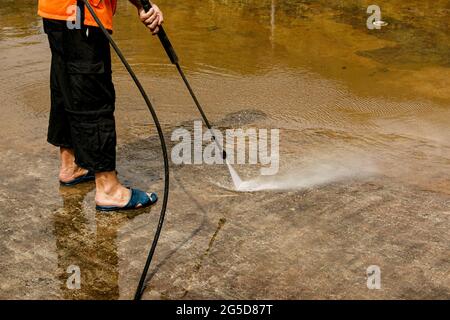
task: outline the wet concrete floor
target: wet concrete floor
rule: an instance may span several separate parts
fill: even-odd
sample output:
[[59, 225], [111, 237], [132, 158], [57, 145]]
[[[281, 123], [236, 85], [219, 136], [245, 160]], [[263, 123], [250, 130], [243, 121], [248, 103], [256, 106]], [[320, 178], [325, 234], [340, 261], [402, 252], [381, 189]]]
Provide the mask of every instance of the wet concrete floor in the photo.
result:
[[[279, 188], [257, 192], [234, 192], [226, 166], [171, 164], [171, 193], [166, 223], [147, 283], [144, 299], [357, 299], [450, 299], [450, 164], [449, 7], [447, 1], [378, 1], [388, 26], [376, 32], [365, 29], [367, 1], [347, 1], [336, 6], [325, 1], [184, 1], [180, 3], [159, 0], [166, 14], [168, 32], [211, 121], [219, 128], [280, 128], [280, 174], [265, 181]], [[0, 94], [1, 100], [0, 145], [0, 299], [132, 299], [157, 224], [160, 205], [132, 213], [102, 214], [95, 212], [93, 183], [74, 188], [59, 188], [57, 150], [45, 143], [49, 104], [49, 49], [35, 13], [35, 2], [2, 0], [0, 10]], [[119, 4], [115, 36], [151, 95], [170, 145], [171, 132], [180, 127], [191, 129], [199, 117], [183, 85], [155, 39], [151, 40], [136, 18], [132, 5]], [[163, 193], [163, 167], [158, 137], [143, 102], [116, 58], [113, 71], [117, 91], [118, 169], [122, 181], [128, 185]], [[366, 271], [371, 264], [381, 267], [381, 290], [368, 290]], [[74, 265], [81, 269], [81, 288], [73, 291], [67, 287], [67, 268]], [[254, 179], [260, 173], [256, 166], [238, 165], [236, 169], [244, 180]]]

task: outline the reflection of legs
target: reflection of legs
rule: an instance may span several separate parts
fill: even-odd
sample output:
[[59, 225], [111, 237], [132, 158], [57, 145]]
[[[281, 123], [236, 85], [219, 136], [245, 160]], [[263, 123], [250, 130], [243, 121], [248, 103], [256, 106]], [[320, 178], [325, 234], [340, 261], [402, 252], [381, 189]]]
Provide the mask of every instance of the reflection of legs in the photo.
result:
[[101, 299], [119, 299], [119, 273], [118, 269], [119, 265], [118, 250], [116, 238], [117, 238], [117, 232], [121, 225], [128, 220], [126, 217], [121, 215], [115, 215], [111, 216], [98, 213], [96, 215], [96, 226], [97, 231], [96, 235], [95, 254], [96, 261], [95, 276], [95, 286], [94, 286], [96, 298]]
[[[85, 217], [82, 204], [86, 195], [93, 189], [93, 185], [86, 185], [85, 187], [73, 189], [65, 188], [60, 188], [60, 193], [63, 199], [63, 208], [58, 209], [53, 216], [58, 260], [58, 276], [61, 286], [60, 286], [64, 299], [86, 299], [92, 296], [89, 283], [93, 282], [89, 271], [92, 257], [95, 253], [95, 249], [93, 245], [93, 236], [89, 230], [89, 222]], [[77, 290], [72, 290], [67, 287], [67, 280], [71, 274], [67, 273], [68, 266], [79, 266], [81, 273], [81, 289]]]
[[[86, 218], [83, 203], [85, 196], [94, 189], [92, 185], [86, 185], [79, 188], [61, 188], [60, 192], [63, 199], [64, 207], [58, 210], [54, 216], [54, 222], [58, 259], [58, 276], [63, 294], [65, 299], [119, 299], [118, 276], [118, 261], [116, 239], [118, 229], [123, 222], [127, 221], [126, 217], [121, 215], [109, 216], [96, 214], [96, 228], [89, 225], [90, 221]], [[81, 273], [81, 290], [72, 290], [67, 288], [66, 281], [70, 275], [66, 271], [70, 265], [79, 266]], [[91, 231], [96, 229], [96, 233]]]

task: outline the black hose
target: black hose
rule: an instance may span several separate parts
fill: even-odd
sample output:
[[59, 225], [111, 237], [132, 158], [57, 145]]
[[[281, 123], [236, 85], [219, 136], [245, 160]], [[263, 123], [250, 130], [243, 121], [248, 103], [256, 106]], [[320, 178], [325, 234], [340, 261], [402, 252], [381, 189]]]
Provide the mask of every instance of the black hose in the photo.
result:
[[[134, 299], [139, 301], [142, 295], [149, 268], [153, 258], [160, 235], [163, 225], [168, 201], [169, 189], [169, 166], [167, 149], [161, 127], [153, 107], [145, 91], [132, 69], [109, 33], [104, 26], [87, 0], [82, 0], [87, 7], [92, 16], [107, 38], [115, 51], [126, 68], [142, 95], [154, 120], [161, 141], [161, 145], [163, 153], [165, 173], [165, 185], [163, 203], [161, 210], [159, 223], [155, 235], [146, 263], [140, 278], [139, 284], [136, 291]], [[210, 123], [179, 63], [178, 57], [163, 27], [159, 25], [158, 37], [170, 60], [176, 67], [192, 98], [206, 126], [210, 131], [212, 137], [222, 154], [222, 159], [227, 160], [227, 154], [223, 147], [219, 142], [215, 136]], [[147, 13], [152, 7], [150, 0], [139, 0], [143, 8]]]
[[119, 48], [108, 31], [98, 17], [90, 4], [88, 0], [82, 0], [91, 14], [95, 21], [103, 32], [133, 80], [138, 88], [151, 114], [158, 132], [161, 143], [161, 147], [163, 155], [165, 176], [164, 179], [164, 193], [160, 215], [159, 221], [151, 248], [148, 255], [145, 266], [138, 285], [134, 298], [134, 300], [140, 300], [142, 296], [148, 270], [154, 255], [164, 222], [168, 202], [169, 192], [169, 165], [168, 154], [163, 132], [156, 113], [148, 96], [139, 80]]

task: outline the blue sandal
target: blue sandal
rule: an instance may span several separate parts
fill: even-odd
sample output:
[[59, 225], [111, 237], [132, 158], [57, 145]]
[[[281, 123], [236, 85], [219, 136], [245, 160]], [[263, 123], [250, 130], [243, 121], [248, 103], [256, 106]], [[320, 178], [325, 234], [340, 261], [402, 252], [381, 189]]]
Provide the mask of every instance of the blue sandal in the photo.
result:
[[157, 193], [151, 193], [149, 198], [146, 192], [139, 190], [135, 189], [131, 189], [132, 192], [130, 201], [128, 203], [125, 207], [107, 206], [101, 206], [97, 205], [96, 208], [97, 211], [109, 212], [114, 211], [132, 210], [144, 208], [150, 206], [154, 204], [158, 201]]
[[68, 182], [66, 182], [60, 181], [60, 185], [63, 186], [69, 187], [77, 185], [81, 183], [92, 181], [96, 180], [95, 179], [95, 173], [92, 171], [88, 171], [85, 175], [77, 178]]

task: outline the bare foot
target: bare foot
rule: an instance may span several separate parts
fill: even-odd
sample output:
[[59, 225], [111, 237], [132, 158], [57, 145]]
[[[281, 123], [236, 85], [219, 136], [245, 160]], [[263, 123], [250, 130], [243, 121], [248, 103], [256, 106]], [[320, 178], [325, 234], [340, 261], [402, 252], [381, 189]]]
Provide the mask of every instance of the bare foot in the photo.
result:
[[78, 166], [75, 162], [75, 158], [74, 154], [73, 149], [64, 148], [60, 148], [60, 153], [61, 165], [59, 175], [59, 180], [66, 183], [83, 176], [87, 174], [89, 171]]
[[[98, 206], [119, 207], [119, 208], [124, 207], [128, 204], [131, 198], [131, 190], [123, 186], [118, 180], [116, 171], [112, 171], [110, 172], [106, 172], [96, 173], [96, 194], [95, 201]], [[150, 197], [150, 194], [146, 194]], [[136, 206], [140, 207], [141, 205]]]
[[96, 174], [96, 195], [95, 200], [97, 205], [102, 206], [112, 206], [123, 207], [127, 205], [131, 198], [131, 190], [122, 186], [118, 180], [115, 172], [104, 172]]

